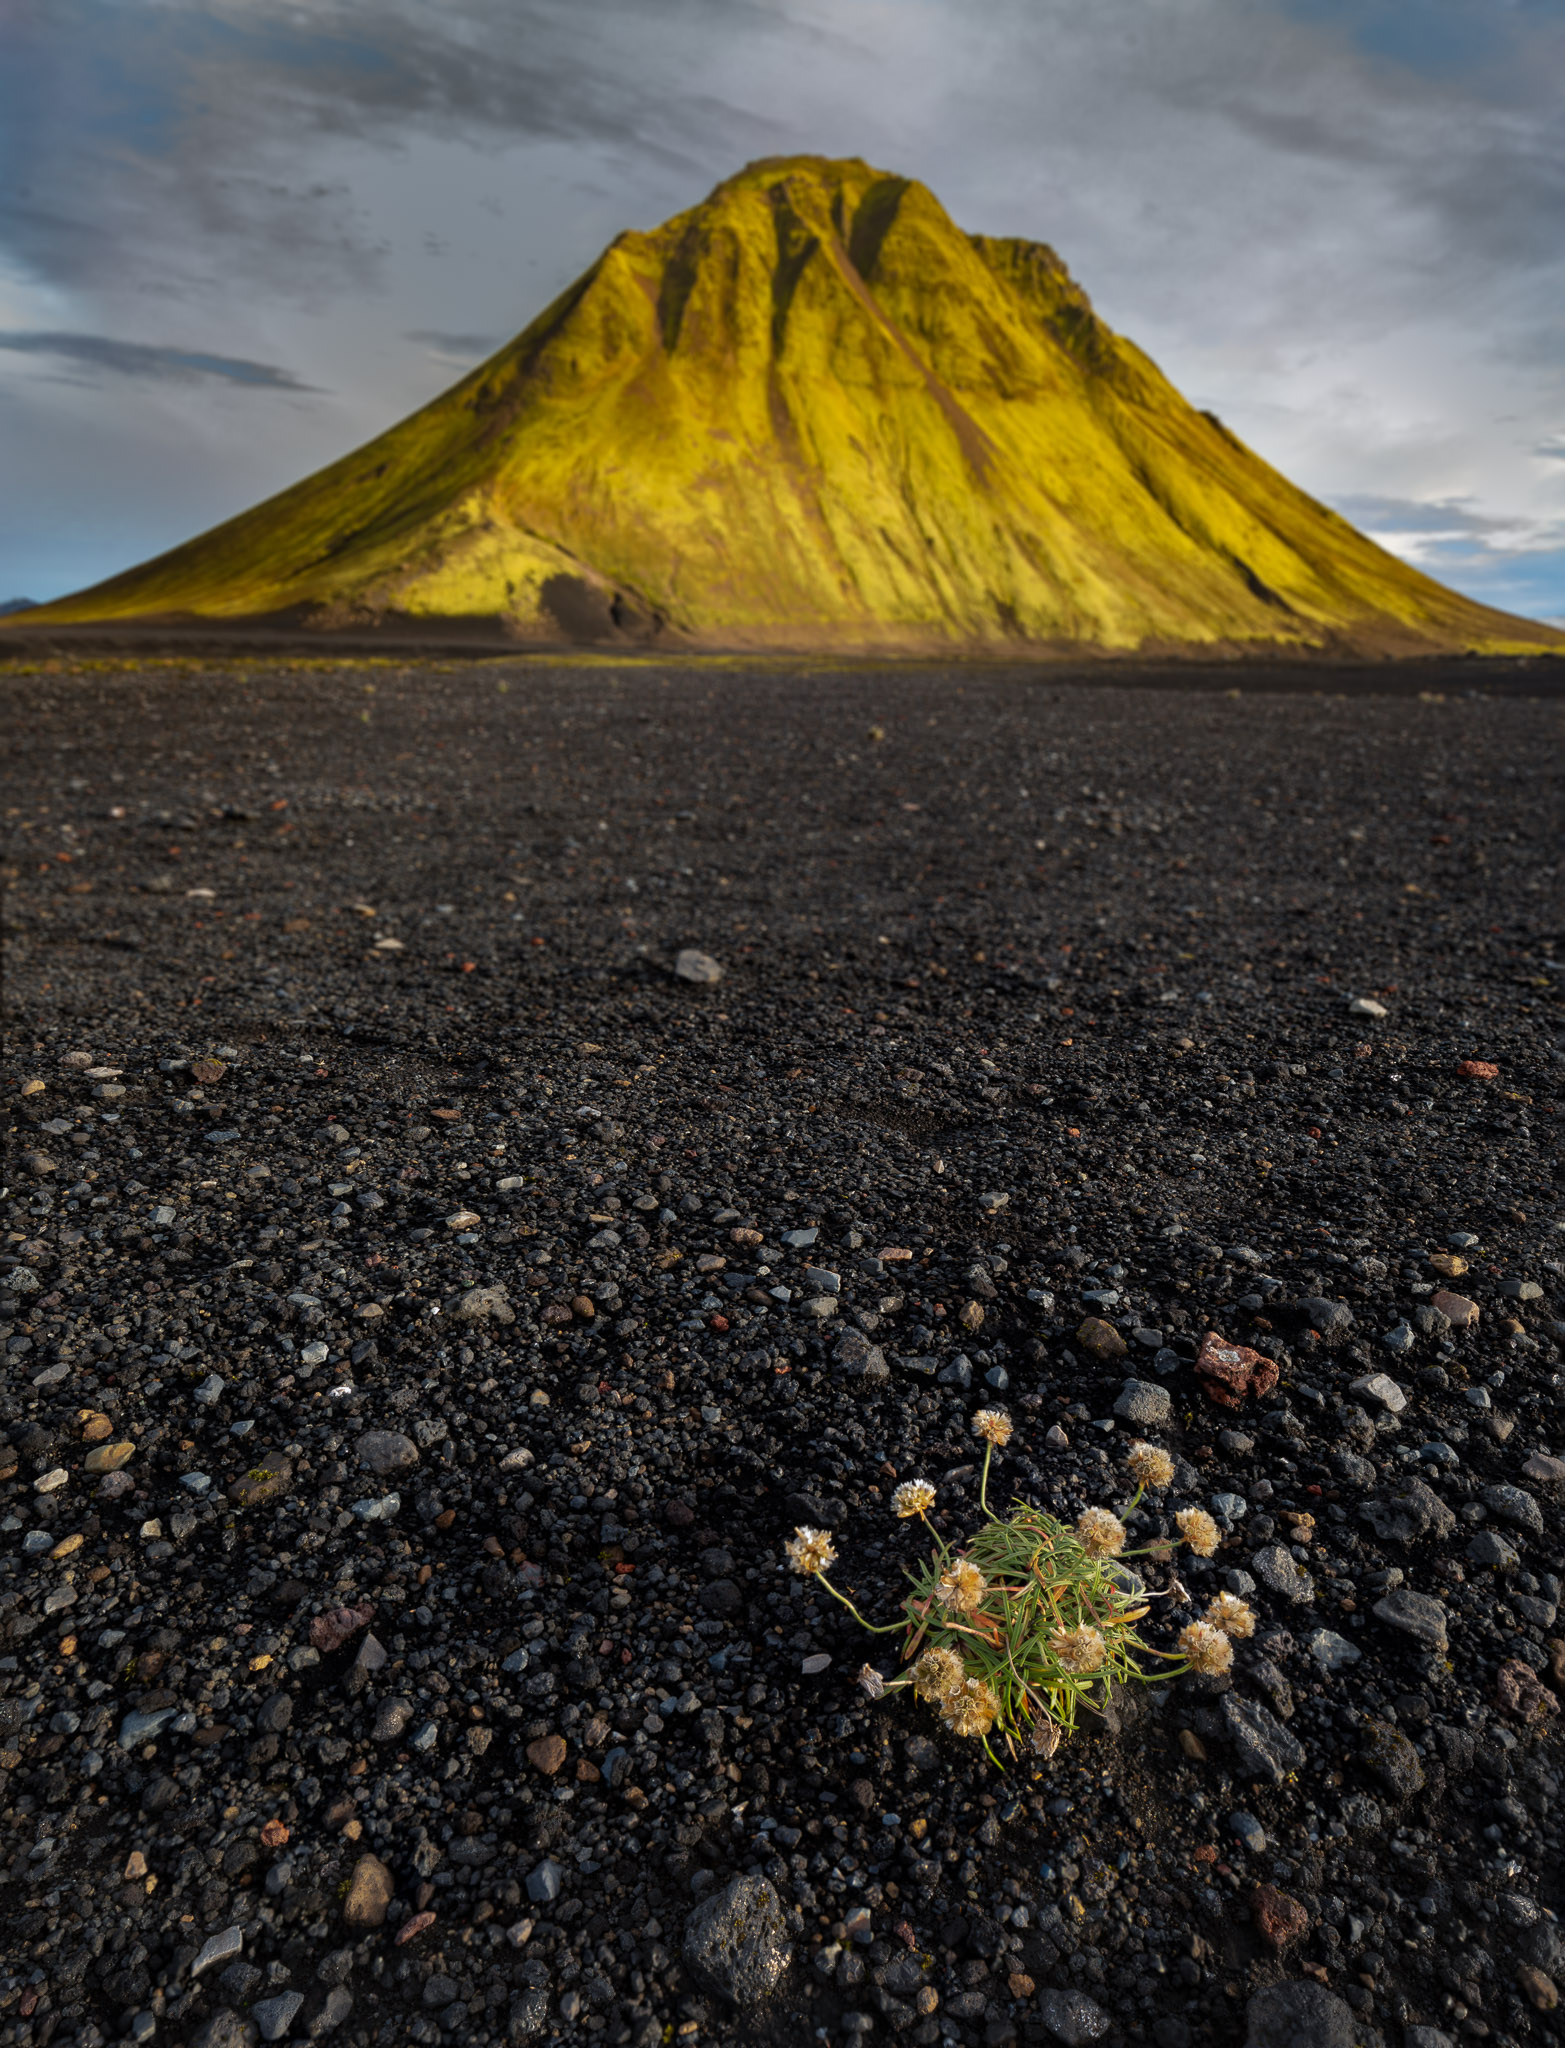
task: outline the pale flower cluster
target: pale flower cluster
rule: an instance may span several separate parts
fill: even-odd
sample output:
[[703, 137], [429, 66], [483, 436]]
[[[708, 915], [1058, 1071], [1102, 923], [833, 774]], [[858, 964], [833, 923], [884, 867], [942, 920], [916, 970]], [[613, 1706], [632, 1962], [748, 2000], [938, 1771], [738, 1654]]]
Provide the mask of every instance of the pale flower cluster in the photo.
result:
[[793, 1537], [785, 1543], [785, 1552], [796, 1573], [807, 1576], [823, 1573], [836, 1561], [837, 1554], [827, 1531], [805, 1526], [798, 1526]]
[[1243, 1599], [1225, 1591], [1216, 1596], [1207, 1607], [1204, 1621], [1230, 1638], [1247, 1639], [1253, 1636], [1255, 1631], [1255, 1614]]
[[919, 1479], [904, 1482], [895, 1488], [891, 1501], [892, 1511], [898, 1518], [905, 1519], [926, 1514], [934, 1504], [936, 1497], [935, 1488], [927, 1481]]
[[1013, 1425], [1010, 1417], [1003, 1411], [995, 1409], [983, 1409], [976, 1412], [972, 1418], [971, 1427], [974, 1434], [994, 1447], [1001, 1448], [1008, 1444], [1013, 1433]]
[[1109, 1510], [1089, 1507], [1081, 1513], [1075, 1526], [1078, 1539], [1088, 1555], [1094, 1557], [1117, 1557], [1125, 1546], [1128, 1534], [1125, 1524]]
[[999, 1698], [985, 1680], [967, 1676], [949, 1693], [942, 1697], [940, 1704], [942, 1718], [957, 1736], [979, 1740], [988, 1734], [1000, 1710]]
[[1179, 1649], [1193, 1671], [1203, 1676], [1218, 1676], [1230, 1671], [1233, 1661], [1233, 1647], [1227, 1635], [1206, 1620], [1191, 1622], [1181, 1631], [1177, 1640]]
[[987, 1582], [981, 1570], [967, 1559], [958, 1558], [951, 1561], [941, 1575], [936, 1587], [937, 1594], [943, 1603], [961, 1612], [972, 1612], [977, 1609], [987, 1589]]
[[1073, 1676], [1086, 1676], [1101, 1669], [1106, 1657], [1105, 1639], [1098, 1629], [1083, 1622], [1071, 1628], [1058, 1630], [1050, 1639], [1050, 1647], [1061, 1669]]
[[1164, 1449], [1138, 1440], [1130, 1445], [1127, 1460], [1132, 1476], [1140, 1487], [1154, 1491], [1164, 1490], [1172, 1484], [1175, 1474], [1174, 1460]]
[[1217, 1525], [1211, 1515], [1200, 1509], [1185, 1509], [1175, 1514], [1175, 1522], [1181, 1537], [1193, 1552], [1202, 1557], [1212, 1556], [1218, 1547], [1219, 1533]]

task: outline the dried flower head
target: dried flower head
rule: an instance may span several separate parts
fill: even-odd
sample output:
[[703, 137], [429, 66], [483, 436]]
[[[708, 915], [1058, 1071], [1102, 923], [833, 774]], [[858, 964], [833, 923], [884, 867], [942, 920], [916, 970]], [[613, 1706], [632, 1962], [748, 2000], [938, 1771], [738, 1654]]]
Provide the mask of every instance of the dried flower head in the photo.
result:
[[836, 1561], [836, 1552], [827, 1531], [800, 1525], [785, 1545], [786, 1554], [795, 1571], [806, 1576], [822, 1573]]
[[1117, 1556], [1123, 1549], [1127, 1539], [1127, 1529], [1118, 1517], [1108, 1510], [1099, 1508], [1088, 1508], [1081, 1513], [1075, 1525], [1076, 1534], [1084, 1550], [1092, 1557]]
[[1218, 1527], [1212, 1516], [1202, 1509], [1187, 1509], [1178, 1512], [1175, 1517], [1176, 1526], [1183, 1541], [1199, 1556], [1208, 1557], [1215, 1553], [1219, 1540]]
[[1188, 1624], [1177, 1637], [1177, 1647], [1195, 1673], [1210, 1676], [1220, 1676], [1231, 1668], [1233, 1660], [1232, 1644], [1223, 1632], [1206, 1621], [1198, 1621]]
[[1051, 1717], [1043, 1716], [1034, 1724], [1029, 1746], [1034, 1754], [1044, 1759], [1051, 1758], [1058, 1748], [1061, 1737], [1059, 1725]]
[[1130, 1446], [1127, 1461], [1132, 1475], [1139, 1486], [1151, 1490], [1163, 1490], [1173, 1483], [1175, 1467], [1171, 1456], [1161, 1448], [1138, 1440]]
[[936, 1591], [939, 1598], [947, 1605], [963, 1612], [971, 1612], [977, 1608], [987, 1589], [987, 1581], [981, 1570], [967, 1559], [957, 1558], [948, 1565], [937, 1583]]
[[933, 1645], [924, 1651], [911, 1668], [910, 1677], [916, 1695], [925, 1699], [942, 1700], [961, 1683], [965, 1675], [960, 1658], [949, 1649], [939, 1645]]
[[1210, 1603], [1203, 1618], [1206, 1623], [1232, 1639], [1248, 1639], [1254, 1635], [1256, 1622], [1254, 1613], [1244, 1600], [1227, 1591], [1216, 1596]]
[[893, 1512], [897, 1517], [904, 1519], [925, 1514], [934, 1504], [936, 1497], [935, 1487], [922, 1479], [903, 1482], [893, 1492], [891, 1504]]
[[1050, 1639], [1050, 1647], [1061, 1668], [1072, 1675], [1083, 1676], [1099, 1670], [1105, 1661], [1106, 1645], [1101, 1632], [1093, 1626], [1085, 1623], [1057, 1631]]
[[988, 1734], [999, 1712], [999, 1698], [985, 1681], [972, 1677], [964, 1677], [959, 1686], [941, 1700], [942, 1718], [955, 1734], [966, 1738], [981, 1739]]
[[981, 1409], [974, 1414], [971, 1425], [974, 1434], [996, 1448], [1002, 1448], [1009, 1442], [1013, 1432], [1013, 1425], [1010, 1418], [1004, 1411], [996, 1409]]
[[857, 1675], [856, 1682], [866, 1693], [872, 1701], [881, 1699], [886, 1690], [886, 1684], [882, 1674], [874, 1667], [867, 1663], [862, 1666]]

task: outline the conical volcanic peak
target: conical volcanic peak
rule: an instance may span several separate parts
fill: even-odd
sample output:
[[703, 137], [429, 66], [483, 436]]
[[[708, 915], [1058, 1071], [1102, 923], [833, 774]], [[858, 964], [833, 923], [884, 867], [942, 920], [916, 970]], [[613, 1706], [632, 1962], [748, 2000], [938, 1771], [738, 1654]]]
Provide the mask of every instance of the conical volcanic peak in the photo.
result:
[[490, 621], [521, 640], [661, 640], [690, 646], [905, 651], [1340, 649], [1391, 652], [1562, 647], [1565, 637], [1467, 601], [1396, 560], [1274, 472], [1211, 417], [1192, 408], [1140, 351], [1106, 327], [1054, 252], [1041, 244], [962, 233], [925, 186], [851, 160], [792, 157], [755, 162], [653, 232], [624, 234], [515, 340], [444, 395], [362, 449], [227, 524], [121, 577], [30, 615], [29, 621], [291, 617], [324, 626], [404, 620]]

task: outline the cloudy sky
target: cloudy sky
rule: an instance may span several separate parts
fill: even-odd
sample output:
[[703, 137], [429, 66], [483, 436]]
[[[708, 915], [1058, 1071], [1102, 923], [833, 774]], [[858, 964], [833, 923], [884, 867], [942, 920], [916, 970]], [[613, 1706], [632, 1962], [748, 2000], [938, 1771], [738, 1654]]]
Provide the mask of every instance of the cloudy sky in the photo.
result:
[[1408, 558], [1486, 601], [1565, 623], [1565, 0], [359, 0], [0, 0], [0, 597], [60, 595], [155, 553], [328, 461], [432, 395], [524, 324], [623, 227], [650, 228], [750, 158], [804, 149], [858, 156], [927, 181], [963, 227], [1052, 242], [1110, 320], [1277, 466]]

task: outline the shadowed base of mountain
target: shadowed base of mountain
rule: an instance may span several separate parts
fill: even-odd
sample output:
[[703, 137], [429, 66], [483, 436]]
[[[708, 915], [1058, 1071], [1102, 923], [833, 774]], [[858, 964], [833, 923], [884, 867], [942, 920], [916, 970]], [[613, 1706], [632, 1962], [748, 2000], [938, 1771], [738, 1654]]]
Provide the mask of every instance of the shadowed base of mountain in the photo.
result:
[[385, 619], [375, 626], [312, 627], [280, 614], [248, 621], [134, 621], [119, 625], [65, 625], [0, 636], [0, 671], [104, 666], [143, 675], [166, 663], [228, 672], [237, 665], [288, 666], [473, 664], [525, 685], [528, 675], [563, 668], [620, 668], [643, 678], [704, 672], [741, 683], [748, 673], [888, 673], [914, 680], [936, 674], [958, 681], [964, 674], [1012, 682], [1019, 688], [1077, 686], [1232, 695], [1390, 696], [1441, 701], [1451, 697], [1565, 699], [1565, 661], [1551, 655], [1489, 656], [1427, 654], [1379, 657], [1350, 652], [1178, 649], [1157, 658], [1112, 655], [1078, 647], [1042, 654], [1035, 650], [925, 657], [815, 649], [766, 653], [615, 640], [521, 642], [498, 620]]

